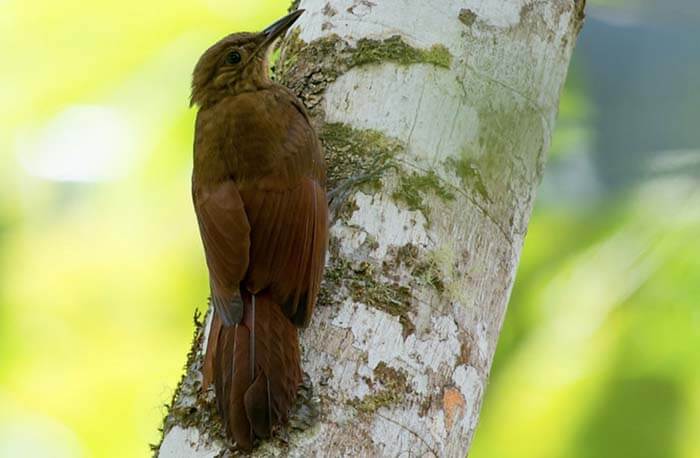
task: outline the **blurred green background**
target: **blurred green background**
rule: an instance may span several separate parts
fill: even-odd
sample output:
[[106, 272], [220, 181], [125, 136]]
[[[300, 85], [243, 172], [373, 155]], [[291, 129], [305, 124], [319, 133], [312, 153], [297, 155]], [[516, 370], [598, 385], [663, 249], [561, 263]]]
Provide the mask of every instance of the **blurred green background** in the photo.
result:
[[[189, 74], [201, 50], [229, 31], [260, 28], [284, 13], [290, 0], [94, 1], [0, 0], [0, 47], [5, 55], [0, 78], [0, 393], [0, 457], [132, 457], [147, 455], [182, 367], [191, 338], [193, 310], [206, 302], [207, 282], [189, 192], [193, 113], [187, 106]], [[601, 458], [614, 457], [700, 457], [700, 151], [700, 7], [695, 0], [590, 0], [589, 20], [580, 39], [563, 99], [550, 161], [529, 232], [472, 453], [473, 457]]]

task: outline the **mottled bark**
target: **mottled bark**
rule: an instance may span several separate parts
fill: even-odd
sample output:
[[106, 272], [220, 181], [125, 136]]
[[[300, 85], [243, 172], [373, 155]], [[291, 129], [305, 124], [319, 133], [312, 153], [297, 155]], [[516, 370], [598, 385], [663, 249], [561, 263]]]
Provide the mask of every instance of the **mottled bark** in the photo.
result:
[[[300, 0], [299, 7], [308, 10], [284, 42], [277, 77], [298, 94], [312, 113], [326, 150], [336, 211], [331, 233], [330, 259], [321, 299], [310, 326], [303, 334], [303, 368], [309, 375], [316, 399], [304, 401], [313, 408], [320, 407], [320, 416], [307, 428], [308, 415], [302, 414], [285, 437], [260, 446], [256, 455], [323, 456], [466, 456], [475, 429], [490, 368], [556, 116], [558, 100], [583, 14], [583, 0]], [[201, 335], [166, 421], [160, 456], [217, 456], [223, 444], [211, 405], [198, 392]]]

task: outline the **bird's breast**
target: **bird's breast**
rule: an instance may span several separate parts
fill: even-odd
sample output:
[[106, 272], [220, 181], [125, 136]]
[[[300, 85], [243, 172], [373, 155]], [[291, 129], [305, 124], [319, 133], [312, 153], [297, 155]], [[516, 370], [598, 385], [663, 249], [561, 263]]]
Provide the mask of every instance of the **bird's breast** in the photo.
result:
[[253, 186], [278, 189], [291, 186], [313, 170], [314, 155], [318, 155], [315, 135], [306, 118], [288, 101], [289, 95], [271, 90], [262, 90], [229, 97], [212, 107], [198, 113], [195, 143], [195, 169], [201, 169], [202, 175], [214, 179], [232, 178], [243, 187]]

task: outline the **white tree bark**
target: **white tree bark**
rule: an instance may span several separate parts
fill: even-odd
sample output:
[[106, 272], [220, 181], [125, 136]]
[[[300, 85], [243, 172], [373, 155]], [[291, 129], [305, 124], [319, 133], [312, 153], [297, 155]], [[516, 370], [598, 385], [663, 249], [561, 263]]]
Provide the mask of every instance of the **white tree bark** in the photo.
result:
[[[330, 257], [324, 290], [310, 327], [303, 334], [303, 368], [310, 376], [321, 414], [313, 426], [260, 446], [256, 455], [321, 456], [466, 456], [475, 429], [490, 368], [557, 111], [558, 100], [583, 14], [583, 0], [301, 0], [298, 6], [307, 10], [285, 43], [278, 68], [282, 81], [297, 92], [310, 109], [326, 147], [332, 186], [346, 191], [332, 227]], [[223, 447], [208, 401], [197, 395], [202, 342], [207, 336], [200, 336], [164, 427], [164, 440], [157, 452], [160, 457], [217, 456]], [[371, 173], [375, 176], [347, 183], [343, 178]]]

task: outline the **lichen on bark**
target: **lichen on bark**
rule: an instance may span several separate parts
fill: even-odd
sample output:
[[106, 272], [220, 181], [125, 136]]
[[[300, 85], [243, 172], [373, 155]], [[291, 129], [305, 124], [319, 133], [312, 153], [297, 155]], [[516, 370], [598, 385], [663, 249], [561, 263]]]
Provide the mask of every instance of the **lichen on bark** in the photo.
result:
[[378, 40], [365, 38], [358, 40], [357, 45], [352, 52], [348, 62], [349, 68], [357, 67], [362, 65], [377, 64], [384, 62], [390, 62], [402, 65], [407, 65], [423, 63], [433, 65], [444, 68], [449, 68], [452, 61], [452, 56], [447, 48], [441, 44], [434, 44], [428, 49], [420, 49], [409, 45], [398, 34], [389, 38], [382, 40]]
[[426, 198], [432, 194], [444, 201], [454, 201], [455, 195], [448, 185], [438, 176], [434, 170], [423, 173], [402, 171], [399, 175], [398, 183], [391, 195], [395, 201], [404, 203], [409, 210], [422, 212], [429, 225], [431, 220], [430, 213], [430, 201]]
[[476, 13], [470, 9], [464, 8], [460, 10], [458, 17], [460, 21], [465, 25], [469, 27], [473, 25], [477, 18]]
[[356, 129], [349, 125], [341, 123], [324, 123], [319, 132], [319, 136], [323, 144], [327, 166], [328, 189], [333, 189], [346, 179], [356, 176], [367, 176], [368, 178], [364, 183], [376, 188], [380, 183], [381, 174], [376, 172], [382, 171], [393, 164], [393, 160], [405, 147], [403, 143], [395, 139], [390, 138], [378, 131], [367, 129]]
[[448, 158], [445, 162], [445, 168], [454, 172], [459, 178], [465, 190], [475, 190], [485, 203], [490, 203], [494, 201], [490, 196], [485, 184], [477, 161], [471, 159], [470, 155], [463, 152], [459, 158]]
[[365, 380], [374, 391], [361, 399], [356, 398], [348, 402], [348, 404], [362, 414], [370, 414], [375, 412], [382, 407], [387, 407], [402, 402], [405, 398], [412, 390], [408, 381], [405, 371], [390, 367], [385, 362], [380, 362], [375, 368], [373, 372], [373, 379], [366, 378]]
[[[340, 292], [346, 292], [353, 301], [361, 303], [396, 317], [403, 328], [404, 336], [411, 334], [415, 329], [409, 313], [412, 308], [412, 295], [409, 287], [387, 277], [381, 275], [382, 264], [378, 263], [374, 264], [366, 261], [360, 262], [354, 262], [346, 257], [340, 255], [336, 242], [332, 239], [330, 249], [331, 262], [327, 269], [321, 295], [321, 306], [324, 299], [328, 302]], [[366, 250], [372, 250], [372, 240], [366, 240], [365, 245]]]
[[201, 373], [202, 355], [201, 350], [204, 337], [204, 325], [200, 311], [196, 310], [193, 318], [194, 329], [192, 342], [183, 373], [169, 404], [165, 406], [166, 412], [160, 431], [161, 435], [159, 442], [150, 446], [154, 458], [156, 457], [164, 438], [164, 434], [176, 425], [184, 427], [195, 427], [202, 432], [206, 432], [205, 440], [209, 443], [216, 441], [226, 443], [225, 435], [215, 406], [212, 390], [205, 393], [201, 390]]
[[308, 43], [301, 40], [299, 29], [294, 29], [285, 40], [276, 73], [279, 80], [295, 92], [302, 100], [315, 118], [323, 119], [319, 104], [326, 87], [340, 76], [353, 68], [390, 62], [401, 65], [428, 64], [447, 69], [450, 68], [453, 58], [448, 49], [442, 44], [435, 44], [425, 50], [408, 44], [399, 34], [382, 40], [362, 38], [354, 45], [335, 34], [328, 35]]

